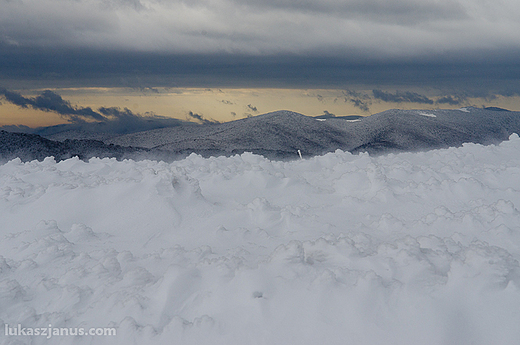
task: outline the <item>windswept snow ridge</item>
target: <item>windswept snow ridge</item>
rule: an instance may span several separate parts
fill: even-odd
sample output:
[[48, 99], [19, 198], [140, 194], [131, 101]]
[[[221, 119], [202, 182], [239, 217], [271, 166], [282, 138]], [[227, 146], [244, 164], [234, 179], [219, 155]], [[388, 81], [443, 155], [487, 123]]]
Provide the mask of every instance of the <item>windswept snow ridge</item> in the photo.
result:
[[520, 338], [520, 157], [520, 137], [513, 135], [499, 146], [471, 144], [456, 148], [373, 157], [367, 154], [354, 155], [339, 150], [322, 156], [289, 162], [277, 162], [251, 154], [206, 159], [194, 154], [173, 163], [92, 158], [88, 163], [74, 158], [57, 163], [52, 159], [22, 163], [18, 158], [0, 166], [0, 325], [31, 327], [115, 327], [117, 336], [0, 336], [1, 344], [458, 344], [516, 344]]

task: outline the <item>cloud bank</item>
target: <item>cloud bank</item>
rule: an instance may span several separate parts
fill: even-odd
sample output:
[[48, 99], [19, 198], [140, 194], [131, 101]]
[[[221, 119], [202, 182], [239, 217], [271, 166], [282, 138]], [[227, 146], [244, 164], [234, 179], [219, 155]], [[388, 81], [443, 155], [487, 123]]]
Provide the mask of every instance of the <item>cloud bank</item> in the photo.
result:
[[22, 1], [0, 0], [0, 42], [8, 46], [34, 47], [109, 49], [179, 53], [234, 53], [258, 55], [286, 53], [303, 54], [395, 57], [427, 56], [451, 51], [490, 50], [520, 48], [520, 22], [517, 15], [520, 11], [520, 2], [513, 0], [502, 0], [500, 4], [474, 0], [325, 0], [321, 1], [301, 0], [196, 0], [192, 1], [174, 0], [28, 0]]
[[[52, 112], [58, 114], [70, 123], [65, 129], [99, 132], [115, 133], [122, 134], [158, 128], [177, 126], [185, 123], [180, 120], [151, 114], [143, 115], [137, 114], [126, 108], [122, 109], [117, 107], [101, 107], [94, 111], [91, 107], [78, 107], [65, 100], [58, 94], [50, 90], [46, 90], [36, 97], [25, 97], [18, 93], [0, 88], [0, 96], [4, 97], [6, 101], [22, 108], [31, 108], [46, 112]], [[32, 130], [25, 126], [7, 126], [3, 129], [9, 130], [27, 132], [32, 132]], [[63, 126], [59, 127], [63, 130]]]
[[[86, 120], [94, 120], [101, 121], [106, 119], [101, 113], [93, 111], [90, 107], [75, 107], [70, 104], [70, 102], [63, 100], [61, 96], [49, 90], [45, 90], [41, 95], [33, 98], [27, 98], [18, 93], [10, 91], [6, 89], [0, 89], [0, 95], [3, 95], [7, 101], [22, 108], [26, 108], [30, 107], [39, 110], [57, 113], [71, 122], [83, 122]], [[120, 114], [114, 114], [116, 117]]]

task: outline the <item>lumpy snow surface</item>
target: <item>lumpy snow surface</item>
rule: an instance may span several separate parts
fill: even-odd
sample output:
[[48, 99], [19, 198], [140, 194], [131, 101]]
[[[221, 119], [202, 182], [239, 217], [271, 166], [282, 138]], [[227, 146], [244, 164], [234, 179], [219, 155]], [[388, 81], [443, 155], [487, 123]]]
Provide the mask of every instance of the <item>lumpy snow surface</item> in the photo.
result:
[[196, 155], [170, 164], [151, 161], [118, 161], [114, 159], [68, 160], [57, 163], [52, 159], [23, 163], [17, 159], [0, 166], [0, 325], [31, 327], [116, 327], [117, 336], [57, 336], [47, 339], [41, 336], [8, 336], [0, 329], [1, 344], [430, 344], [520, 344], [520, 139], [516, 134], [496, 147], [467, 144], [459, 148], [373, 157], [338, 151], [309, 159], [278, 163], [253, 154], [205, 159]]

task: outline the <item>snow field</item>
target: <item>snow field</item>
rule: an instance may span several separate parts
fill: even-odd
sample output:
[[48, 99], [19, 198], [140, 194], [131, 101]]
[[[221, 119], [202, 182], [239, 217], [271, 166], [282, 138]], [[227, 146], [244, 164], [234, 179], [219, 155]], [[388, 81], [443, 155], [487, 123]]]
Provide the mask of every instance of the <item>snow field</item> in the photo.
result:
[[0, 343], [5, 344], [519, 344], [520, 340], [520, 211], [520, 137], [514, 135], [498, 146], [467, 144], [460, 148], [372, 157], [366, 154], [354, 155], [340, 151], [306, 160], [279, 163], [251, 154], [205, 159], [196, 155], [170, 164], [151, 161], [118, 161], [111, 159], [92, 159], [87, 163], [74, 158], [57, 163], [51, 158], [25, 163], [15, 159], [0, 167], [0, 325], [35, 327], [117, 327], [116, 337], [71, 337], [5, 336], [1, 328]]

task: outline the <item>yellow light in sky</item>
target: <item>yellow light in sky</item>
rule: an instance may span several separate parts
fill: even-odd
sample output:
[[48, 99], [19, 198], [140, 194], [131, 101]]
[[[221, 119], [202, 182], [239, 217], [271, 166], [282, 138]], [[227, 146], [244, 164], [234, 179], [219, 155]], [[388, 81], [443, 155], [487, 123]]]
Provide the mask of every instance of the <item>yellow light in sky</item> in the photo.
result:
[[[342, 90], [312, 90], [290, 89], [209, 89], [181, 88], [172, 89], [160, 88], [162, 89], [144, 90], [112, 89], [102, 92], [91, 90], [88, 95], [77, 91], [66, 96], [73, 104], [96, 108], [102, 106], [114, 106], [125, 107], [137, 113], [144, 114], [149, 111], [158, 115], [186, 119], [190, 111], [202, 115], [206, 118], [221, 121], [227, 121], [283, 109], [295, 111], [307, 115], [321, 115], [325, 110], [338, 115], [357, 114], [364, 113], [344, 101]], [[61, 92], [64, 97], [67, 93]]]
[[[328, 89], [246, 89], [162, 88], [137, 89], [123, 88], [61, 88], [52, 90], [60, 95], [74, 107], [90, 107], [95, 110], [101, 107], [114, 107], [127, 108], [139, 115], [157, 115], [185, 120], [190, 120], [188, 115], [189, 111], [201, 115], [205, 118], [220, 121], [229, 121], [279, 110], [289, 110], [312, 116], [323, 114], [326, 111], [337, 116], [350, 115], [368, 115], [393, 108], [408, 109], [454, 108], [461, 107], [440, 104], [392, 103], [380, 101], [373, 98], [370, 90], [356, 90], [357, 98], [369, 106], [369, 111], [363, 110], [351, 101], [352, 97], [346, 90]], [[2, 100], [0, 107], [0, 126], [23, 124], [31, 127], [46, 126], [68, 122], [56, 113], [40, 111], [29, 108], [23, 109]], [[513, 110], [519, 108], [520, 102], [518, 97], [499, 97], [491, 102], [480, 99], [468, 99], [466, 104], [480, 106], [485, 105], [500, 106]], [[26, 97], [35, 97], [44, 90], [31, 90], [20, 92]], [[433, 93], [427, 97], [436, 97]]]
[[23, 125], [31, 127], [41, 127], [54, 125], [62, 123], [66, 123], [66, 120], [61, 117], [57, 114], [50, 112], [44, 112], [28, 108], [22, 108], [2, 101], [0, 107], [0, 126], [9, 125]]

